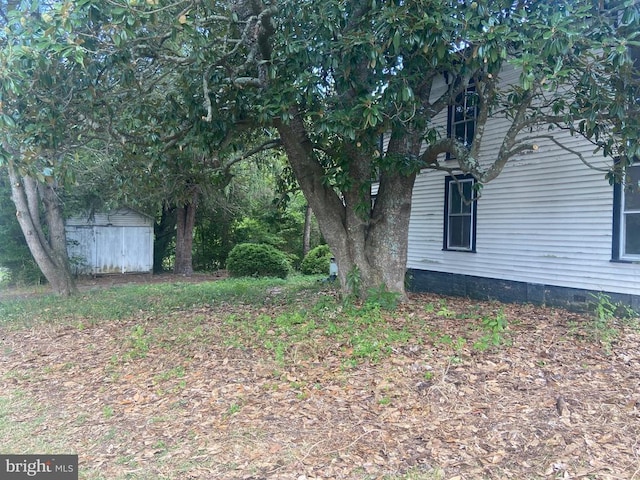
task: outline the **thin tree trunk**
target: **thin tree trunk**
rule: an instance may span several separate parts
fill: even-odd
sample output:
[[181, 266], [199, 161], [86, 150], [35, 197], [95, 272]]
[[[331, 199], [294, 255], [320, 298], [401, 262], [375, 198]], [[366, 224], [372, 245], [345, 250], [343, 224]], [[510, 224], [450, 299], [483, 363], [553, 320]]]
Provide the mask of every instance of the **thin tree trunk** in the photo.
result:
[[[77, 291], [76, 285], [70, 270], [66, 245], [66, 237], [61, 207], [57, 194], [53, 186], [49, 185], [39, 184], [31, 177], [18, 175], [14, 166], [10, 162], [8, 166], [9, 178], [11, 183], [12, 199], [16, 207], [16, 215], [28, 246], [34, 259], [55, 293], [64, 296], [69, 296]], [[45, 235], [40, 219], [39, 208], [41, 199], [45, 209], [48, 235]]]
[[194, 193], [190, 202], [176, 209], [177, 214], [176, 247], [174, 269], [174, 273], [189, 276], [193, 274], [192, 256], [193, 238], [193, 234], [197, 204], [197, 194]]
[[164, 206], [162, 210], [160, 221], [154, 224], [154, 234], [155, 238], [154, 247], [154, 262], [153, 269], [154, 273], [160, 273], [164, 272], [163, 261], [167, 254], [171, 241], [176, 236], [176, 209]]
[[312, 218], [313, 212], [310, 206], [307, 204], [305, 215], [305, 219], [303, 235], [303, 259], [307, 255], [310, 250], [311, 229], [312, 225]]

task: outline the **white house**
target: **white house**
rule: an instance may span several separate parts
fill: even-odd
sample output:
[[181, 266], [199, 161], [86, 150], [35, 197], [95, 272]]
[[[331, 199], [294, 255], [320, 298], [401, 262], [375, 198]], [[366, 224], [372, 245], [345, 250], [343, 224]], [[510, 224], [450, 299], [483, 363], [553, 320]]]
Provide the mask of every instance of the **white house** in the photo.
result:
[[[462, 200], [461, 193], [471, 199], [474, 178], [459, 175], [457, 180], [442, 171], [424, 170], [417, 178], [414, 190], [409, 232], [408, 271], [410, 289], [479, 298], [578, 307], [583, 307], [594, 298], [590, 295], [605, 291], [614, 301], [626, 303], [640, 311], [640, 192], [609, 186], [604, 173], [586, 166], [580, 158], [550, 141], [541, 140], [538, 149], [511, 159], [498, 178], [486, 184], [479, 199], [470, 203]], [[593, 153], [594, 147], [581, 137], [557, 132], [556, 137], [595, 166], [604, 167], [614, 161]], [[498, 118], [487, 123], [480, 161], [488, 162], [498, 149], [506, 127], [505, 121]], [[451, 111], [440, 122], [449, 124], [448, 130], [463, 134], [469, 120]], [[640, 164], [629, 168], [628, 175], [636, 186], [640, 184]], [[517, 81], [517, 73], [504, 74], [503, 81]], [[442, 161], [456, 166], [455, 160]]]
[[72, 269], [76, 274], [149, 273], [153, 271], [153, 218], [149, 216], [127, 208], [122, 208], [114, 211], [96, 213], [90, 216], [78, 216], [70, 218], [66, 221], [65, 227], [67, 238], [67, 250], [72, 263]]

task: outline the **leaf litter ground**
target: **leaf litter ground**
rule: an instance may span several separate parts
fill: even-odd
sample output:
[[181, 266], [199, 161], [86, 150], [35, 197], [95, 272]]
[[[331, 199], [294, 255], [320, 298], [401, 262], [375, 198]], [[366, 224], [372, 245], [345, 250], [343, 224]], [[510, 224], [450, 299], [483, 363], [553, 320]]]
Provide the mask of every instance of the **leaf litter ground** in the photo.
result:
[[[332, 292], [305, 294], [287, 306], [277, 301], [278, 290], [265, 305], [215, 304], [157, 314], [135, 313], [125, 320], [94, 324], [89, 320], [72, 326], [48, 325], [2, 331], [1, 396], [10, 400], [5, 421], [26, 425], [29, 437], [42, 439], [42, 445], [61, 445], [80, 456], [81, 478], [112, 479], [522, 479], [640, 479], [640, 337], [636, 328], [617, 323], [613, 340], [596, 341], [590, 317], [557, 309], [418, 295], [392, 312], [375, 312], [385, 323], [376, 327], [381, 340], [352, 341], [363, 329], [338, 334], [345, 311], [325, 309], [321, 316], [291, 315], [296, 309], [306, 312], [311, 304]], [[486, 319], [504, 318], [509, 326], [494, 337], [488, 335]], [[28, 443], [3, 444], [3, 453], [27, 453]]]

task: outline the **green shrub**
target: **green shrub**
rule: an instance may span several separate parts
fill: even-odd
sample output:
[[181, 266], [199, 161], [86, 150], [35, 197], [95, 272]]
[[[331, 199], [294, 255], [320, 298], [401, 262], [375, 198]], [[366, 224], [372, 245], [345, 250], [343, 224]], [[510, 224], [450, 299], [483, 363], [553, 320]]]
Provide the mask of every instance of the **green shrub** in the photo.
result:
[[332, 255], [328, 245], [324, 244], [325, 245], [320, 245], [310, 250], [303, 260], [300, 267], [303, 274], [307, 275], [324, 274], [328, 274], [329, 270], [330, 259]]
[[243, 243], [235, 246], [231, 251], [227, 259], [227, 269], [230, 276], [237, 277], [249, 276], [258, 277], [273, 277], [286, 278], [291, 269], [289, 262], [285, 254], [269, 244], [263, 244]]
[[0, 266], [0, 287], [5, 287], [9, 285], [11, 280], [11, 271], [7, 268]]

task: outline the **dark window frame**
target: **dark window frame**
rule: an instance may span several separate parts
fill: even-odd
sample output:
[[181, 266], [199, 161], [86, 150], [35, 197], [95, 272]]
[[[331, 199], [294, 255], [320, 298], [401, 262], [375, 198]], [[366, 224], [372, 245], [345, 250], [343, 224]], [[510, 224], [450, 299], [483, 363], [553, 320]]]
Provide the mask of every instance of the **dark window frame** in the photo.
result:
[[[634, 262], [640, 262], [640, 254], [628, 254], [623, 250], [624, 236], [626, 233], [626, 226], [625, 217], [626, 213], [624, 203], [626, 183], [626, 176], [624, 182], [618, 182], [614, 184], [613, 193], [612, 250], [611, 259], [615, 262], [629, 263]], [[634, 169], [640, 169], [640, 162], [637, 161], [632, 164]]]
[[[469, 174], [460, 174], [462, 175], [448, 176], [445, 177], [444, 215], [443, 228], [443, 251], [449, 251], [476, 253], [477, 212], [477, 199], [475, 193], [476, 178]], [[458, 182], [471, 182], [471, 191], [474, 198], [469, 204], [470, 208], [470, 229], [469, 248], [452, 245], [450, 237], [450, 222], [452, 214], [450, 214], [451, 205], [450, 204], [450, 196], [452, 188], [458, 189]]]
[[[457, 126], [462, 125], [464, 132], [464, 141], [469, 149], [472, 144], [476, 129], [479, 110], [479, 105], [477, 99], [476, 86], [474, 81], [472, 80], [464, 91], [457, 96], [455, 102], [448, 107], [447, 124], [447, 138], [454, 138]], [[476, 105], [468, 106], [468, 99], [472, 97], [476, 97]], [[447, 153], [447, 160], [454, 158], [450, 153]], [[473, 108], [473, 114], [468, 116], [469, 108]], [[468, 128], [471, 124], [471, 129]]]

